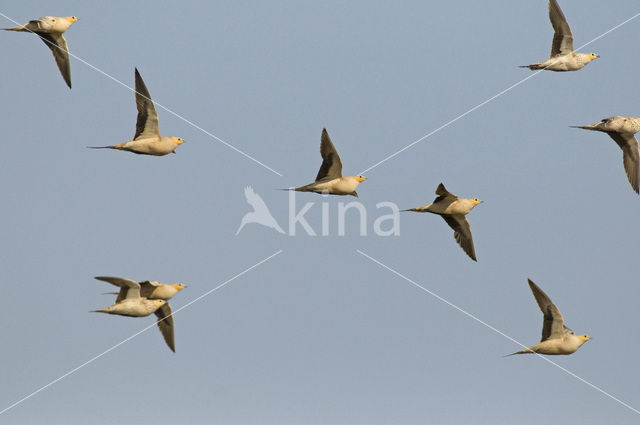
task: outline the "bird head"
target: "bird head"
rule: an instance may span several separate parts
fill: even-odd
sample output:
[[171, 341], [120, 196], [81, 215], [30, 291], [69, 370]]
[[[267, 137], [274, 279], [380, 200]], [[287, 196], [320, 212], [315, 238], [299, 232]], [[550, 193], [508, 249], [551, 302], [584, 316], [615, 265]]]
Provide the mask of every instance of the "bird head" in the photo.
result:
[[65, 17], [65, 19], [69, 21], [72, 24], [78, 21], [79, 19], [78, 17], [74, 16], [68, 16], [70, 17]]
[[470, 199], [470, 200], [474, 207], [475, 206], [483, 202], [482, 200], [475, 198], [472, 199]]
[[359, 183], [360, 183], [366, 180], [367, 179], [363, 176], [359, 175], [354, 177], [358, 182]]
[[589, 53], [588, 55], [587, 53], [587, 56], [589, 60], [590, 61], [594, 60], [600, 57], [598, 54], [593, 53]]
[[158, 299], [154, 300], [151, 301], [159, 308], [163, 306], [167, 303], [167, 301]]
[[583, 343], [588, 341], [593, 338], [589, 337], [591, 336], [585, 335], [578, 335], [578, 337]]
[[181, 291], [183, 289], [187, 286], [181, 283], [177, 283], [175, 284], [170, 285], [178, 291]]
[[173, 142], [176, 144], [176, 147], [184, 143], [185, 142], [182, 138], [172, 137]]

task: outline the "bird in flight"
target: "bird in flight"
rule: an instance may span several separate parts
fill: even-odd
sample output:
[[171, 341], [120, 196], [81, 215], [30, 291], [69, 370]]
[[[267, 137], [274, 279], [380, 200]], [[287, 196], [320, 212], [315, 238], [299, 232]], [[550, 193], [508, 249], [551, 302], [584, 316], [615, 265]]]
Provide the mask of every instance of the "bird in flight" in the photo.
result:
[[324, 194], [344, 195], [359, 196], [355, 190], [366, 178], [360, 175], [342, 177], [342, 164], [339, 156], [326, 130], [322, 129], [321, 142], [320, 151], [323, 161], [314, 182], [310, 184], [291, 189], [283, 189], [286, 190], [291, 190]]
[[403, 211], [408, 211], [426, 213], [426, 212], [440, 215], [454, 231], [454, 237], [456, 241], [464, 251], [472, 260], [477, 261], [470, 226], [466, 216], [475, 206], [483, 202], [476, 198], [461, 198], [447, 191], [441, 182], [435, 192], [438, 196], [432, 203]]
[[71, 79], [69, 55], [67, 42], [62, 34], [72, 26], [79, 19], [75, 16], [63, 17], [46, 16], [30, 21], [25, 24], [10, 28], [4, 28], [4, 30], [10, 31], [29, 32], [37, 34], [52, 51], [54, 58], [62, 76], [69, 88], [72, 88]]
[[97, 149], [114, 149], [128, 151], [137, 154], [161, 156], [171, 153], [175, 153], [175, 149], [185, 141], [181, 138], [175, 137], [165, 137], [160, 135], [158, 127], [158, 116], [148, 90], [136, 67], [135, 72], [135, 99], [138, 112], [135, 135], [132, 140], [120, 144], [107, 146], [93, 146], [88, 148]]
[[575, 71], [581, 69], [593, 60], [600, 56], [594, 53], [575, 53], [573, 47], [573, 35], [566, 19], [561, 9], [556, 0], [549, 0], [548, 6], [549, 12], [549, 16], [554, 32], [551, 51], [550, 58], [546, 61], [529, 65], [521, 66], [521, 68], [528, 68], [531, 70], [539, 70], [541, 69], [560, 72], [567, 71]]

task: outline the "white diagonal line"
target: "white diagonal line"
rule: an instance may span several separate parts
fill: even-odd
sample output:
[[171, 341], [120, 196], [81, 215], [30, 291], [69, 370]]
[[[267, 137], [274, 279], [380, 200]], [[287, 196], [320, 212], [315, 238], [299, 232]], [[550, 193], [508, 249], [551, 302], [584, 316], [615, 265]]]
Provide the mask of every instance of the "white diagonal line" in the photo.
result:
[[[221, 143], [252, 161], [260, 165], [270, 171], [282, 177], [282, 174], [253, 157], [210, 132], [201, 127], [179, 114], [157, 102], [147, 98], [148, 100], [152, 101], [155, 105], [191, 126]], [[99, 73], [124, 87], [137, 94], [136, 90], [102, 70], [93, 65], [74, 54], [70, 52], [66, 52], [72, 57]], [[16, 24], [20, 25], [19, 22], [0, 12], [0, 15]], [[56, 48], [61, 49], [56, 44], [38, 36], [40, 38], [47, 43]], [[27, 29], [27, 31], [31, 32], [37, 36], [35, 32]]]
[[[451, 125], [480, 108], [484, 106], [532, 78], [542, 72], [547, 68], [543, 68], [506, 88], [495, 95], [482, 102], [430, 132], [385, 158], [359, 173], [360, 175], [364, 174], [401, 153]], [[578, 51], [600, 39], [624, 25], [640, 16], [639, 12], [630, 18], [617, 25], [584, 44], [574, 51]]]
[[[431, 295], [441, 301], [457, 310], [470, 318], [513, 342], [526, 349], [526, 346], [503, 332], [449, 301], [419, 284], [397, 271], [368, 255], [357, 248], [357, 252], [366, 258], [405, 280], [421, 290]], [[640, 415], [640, 411], [619, 399], [597, 386], [580, 377], [574, 373], [544, 356], [537, 353], [532, 353], [592, 388], [611, 399], [634, 412]]]
[[[17, 401], [0, 411], [0, 415], [21, 404], [41, 392], [97, 360], [108, 353], [148, 330], [156, 326], [157, 322], [155, 322], [132, 335], [99, 354], [62, 375]], [[173, 312], [171, 316], [186, 308], [205, 297], [225, 286], [245, 274], [283, 252], [282, 249], [278, 251], [234, 276], [217, 286], [201, 295]], [[159, 322], [164, 320], [169, 316], [157, 321]]]

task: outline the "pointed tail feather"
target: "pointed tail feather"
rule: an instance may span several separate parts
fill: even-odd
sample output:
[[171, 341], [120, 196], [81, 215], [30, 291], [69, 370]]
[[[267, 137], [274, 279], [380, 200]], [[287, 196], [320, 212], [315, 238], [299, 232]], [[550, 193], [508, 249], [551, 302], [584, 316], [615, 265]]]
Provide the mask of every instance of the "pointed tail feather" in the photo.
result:
[[3, 30], [10, 31], [15, 31], [28, 32], [24, 25], [22, 25], [20, 26], [8, 28], [2, 28]]
[[527, 68], [531, 70], [536, 70], [543, 69], [543, 67], [538, 64], [532, 64], [528, 65], [518, 66], [521, 68]]
[[596, 125], [589, 125], [585, 126], [568, 126], [571, 128], [575, 128], [589, 130], [598, 131], [598, 129]]
[[533, 351], [528, 348], [525, 349], [501, 357], [507, 357], [520, 354], [533, 354], [536, 352], [534, 351]]

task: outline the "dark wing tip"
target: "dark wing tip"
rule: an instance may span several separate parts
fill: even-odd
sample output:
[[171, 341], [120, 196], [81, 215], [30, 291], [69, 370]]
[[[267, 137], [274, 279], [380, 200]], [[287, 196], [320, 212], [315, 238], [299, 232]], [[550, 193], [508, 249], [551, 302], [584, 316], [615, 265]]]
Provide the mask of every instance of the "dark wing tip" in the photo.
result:
[[437, 187], [435, 193], [437, 195], [441, 196], [446, 195], [449, 193], [441, 181]]

